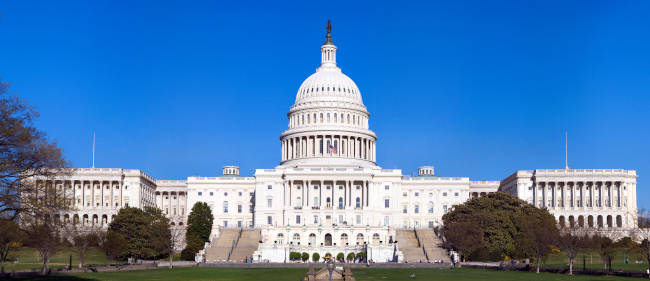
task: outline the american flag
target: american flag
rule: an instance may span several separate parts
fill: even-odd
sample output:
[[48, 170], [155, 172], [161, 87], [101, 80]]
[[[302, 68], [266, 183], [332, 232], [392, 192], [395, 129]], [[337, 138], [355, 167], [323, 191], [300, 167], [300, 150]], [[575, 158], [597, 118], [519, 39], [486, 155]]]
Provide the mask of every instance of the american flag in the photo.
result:
[[329, 153], [332, 154], [337, 154], [337, 148], [334, 146], [333, 145], [329, 145], [328, 150]]

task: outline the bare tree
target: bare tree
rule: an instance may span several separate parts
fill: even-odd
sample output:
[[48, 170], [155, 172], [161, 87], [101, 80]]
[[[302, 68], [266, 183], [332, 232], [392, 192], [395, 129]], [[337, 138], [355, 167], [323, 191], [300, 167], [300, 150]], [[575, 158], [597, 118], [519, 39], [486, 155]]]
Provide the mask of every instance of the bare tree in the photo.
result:
[[646, 260], [650, 269], [650, 210], [643, 209], [639, 211], [638, 218], [638, 227], [635, 232], [636, 238], [641, 241], [640, 251], [643, 256]]
[[558, 238], [558, 243], [561, 248], [566, 252], [569, 260], [569, 275], [573, 275], [573, 271], [575, 259], [579, 252], [581, 250], [585, 248], [587, 244], [588, 236], [587, 238], [588, 233], [586, 229], [582, 227], [565, 227], [560, 229], [560, 234]]
[[1, 266], [0, 273], [5, 274], [5, 263], [7, 259], [9, 252], [16, 248], [20, 247], [23, 237], [21, 232], [17, 224], [12, 220], [0, 219], [0, 258]]
[[71, 232], [71, 239], [72, 244], [76, 250], [79, 257], [79, 263], [78, 268], [83, 268], [87, 251], [91, 247], [97, 246], [99, 242], [99, 235], [98, 233], [100, 230], [93, 227], [81, 228], [75, 228]]
[[8, 94], [9, 84], [0, 81], [0, 216], [14, 218], [25, 212], [38, 212], [43, 206], [42, 202], [31, 200], [22, 200], [24, 194], [35, 194], [44, 193], [40, 188], [45, 186], [34, 185], [40, 180], [57, 178], [69, 172], [67, 162], [63, 159], [61, 151], [54, 142], [50, 141], [43, 132], [37, 130], [33, 125], [33, 119], [39, 116], [37, 112], [17, 97]]
[[184, 235], [185, 231], [184, 227], [175, 225], [170, 225], [170, 238], [168, 246], [169, 260], [169, 268], [173, 268], [173, 257], [176, 252], [177, 254], [177, 249], [180, 248], [180, 247], [184, 240]]

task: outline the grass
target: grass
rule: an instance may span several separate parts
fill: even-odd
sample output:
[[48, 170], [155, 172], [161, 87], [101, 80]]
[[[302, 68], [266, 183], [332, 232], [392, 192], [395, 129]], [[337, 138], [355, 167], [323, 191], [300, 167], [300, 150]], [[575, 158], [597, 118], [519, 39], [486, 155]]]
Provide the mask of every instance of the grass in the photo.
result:
[[[89, 273], [41, 277], [19, 278], [11, 280], [39, 280], [43, 281], [56, 280], [96, 280], [100, 281], [137, 280], [154, 280], [158, 281], [171, 280], [202, 281], [229, 281], [296, 280], [300, 280], [305, 276], [307, 269], [303, 268], [244, 269], [240, 268], [215, 268], [203, 267], [201, 268], [186, 268], [164, 269], [102, 273]], [[545, 273], [537, 274], [529, 272], [511, 272], [462, 268], [460, 269], [358, 269], [353, 271], [353, 276], [359, 281], [411, 281], [409, 274], [416, 274], [416, 280], [500, 280], [507, 281], [514, 280], [541, 281], [549, 280], [558, 281], [592, 281], [643, 280], [648, 279], [604, 276], [585, 276], [579, 275], [573, 276]]]
[[[5, 264], [5, 270], [9, 271], [14, 270], [19, 270], [40, 269], [42, 265], [42, 260], [37, 250], [33, 248], [23, 247], [9, 253], [9, 258], [16, 261], [15, 262], [9, 261]], [[72, 255], [72, 263], [73, 267], [78, 266], [79, 262], [78, 256], [74, 248], [66, 248], [53, 256], [49, 265], [52, 268], [62, 268], [69, 264], [70, 255]], [[103, 250], [99, 248], [89, 248], [86, 254], [85, 260], [85, 264], [101, 265], [113, 263], [113, 261], [107, 258]]]
[[[628, 255], [629, 260], [629, 264], [624, 264], [625, 253], [622, 251], [617, 251], [612, 261], [612, 270], [618, 271], [620, 268], [624, 271], [635, 271], [644, 272], [648, 268], [646, 260], [641, 264], [635, 264], [636, 256], [634, 255]], [[580, 253], [576, 258], [574, 266], [577, 269], [583, 269], [583, 254], [586, 260], [586, 268], [600, 270], [604, 268], [599, 255], [597, 252], [584, 251]], [[568, 266], [568, 259], [565, 252], [555, 253], [548, 256], [542, 264], [543, 267], [559, 267]]]

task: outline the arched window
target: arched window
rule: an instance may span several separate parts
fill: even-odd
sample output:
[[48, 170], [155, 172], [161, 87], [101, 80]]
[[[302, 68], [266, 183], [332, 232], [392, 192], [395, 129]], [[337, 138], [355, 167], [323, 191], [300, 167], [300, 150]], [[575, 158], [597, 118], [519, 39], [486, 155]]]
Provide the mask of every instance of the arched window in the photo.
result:
[[380, 240], [380, 235], [378, 233], [374, 233], [373, 236], [373, 238], [372, 243], [376, 245], [379, 244]]
[[350, 116], [351, 115], [347, 114], [347, 123], [350, 124]]
[[323, 117], [324, 117], [323, 113], [320, 113], [320, 123], [323, 123]]
[[356, 197], [355, 202], [355, 206], [356, 208], [360, 208], [360, 198], [358, 197]]
[[343, 198], [341, 197], [339, 197], [338, 202], [338, 208], [341, 209], [343, 208]]
[[310, 234], [309, 235], [309, 241], [310, 245], [315, 245], [316, 243], [316, 234], [312, 233]]
[[327, 123], [330, 123], [330, 113], [327, 113]]
[[296, 244], [300, 243], [300, 235], [298, 233], [294, 233], [293, 238], [293, 243]]
[[346, 233], [342, 233], [344, 234], [341, 234], [340, 243], [342, 245], [347, 245], [348, 243], [348, 235]]
[[337, 117], [337, 113], [334, 113], [334, 122], [337, 123], [338, 122]]
[[356, 244], [359, 245], [363, 245], [364, 243], [364, 238], [363, 234], [359, 233], [360, 234], [357, 234], [356, 240]]

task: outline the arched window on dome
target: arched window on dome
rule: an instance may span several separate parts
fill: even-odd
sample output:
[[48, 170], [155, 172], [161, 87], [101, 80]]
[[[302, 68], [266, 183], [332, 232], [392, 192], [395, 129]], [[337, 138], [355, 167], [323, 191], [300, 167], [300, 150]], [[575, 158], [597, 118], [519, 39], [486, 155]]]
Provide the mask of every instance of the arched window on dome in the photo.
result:
[[321, 138], [320, 143], [320, 153], [322, 156], [323, 152], [323, 141]]
[[334, 151], [338, 151], [338, 141], [336, 140], [334, 140], [334, 149], [335, 147]]
[[347, 114], [347, 123], [350, 124], [350, 114]]
[[301, 125], [304, 125], [305, 121], [304, 123], [304, 115], [301, 115]]
[[329, 140], [327, 140], [327, 150], [329, 155], [331, 152], [331, 150], [329, 149], [331, 145], [331, 141]]
[[327, 113], [327, 123], [330, 123], [330, 113]]
[[323, 123], [323, 117], [324, 117], [323, 113], [320, 113], [320, 123]]
[[324, 91], [324, 87], [325, 86], [321, 87], [321, 91]]
[[337, 117], [337, 113], [334, 113], [334, 123], [338, 122]]

